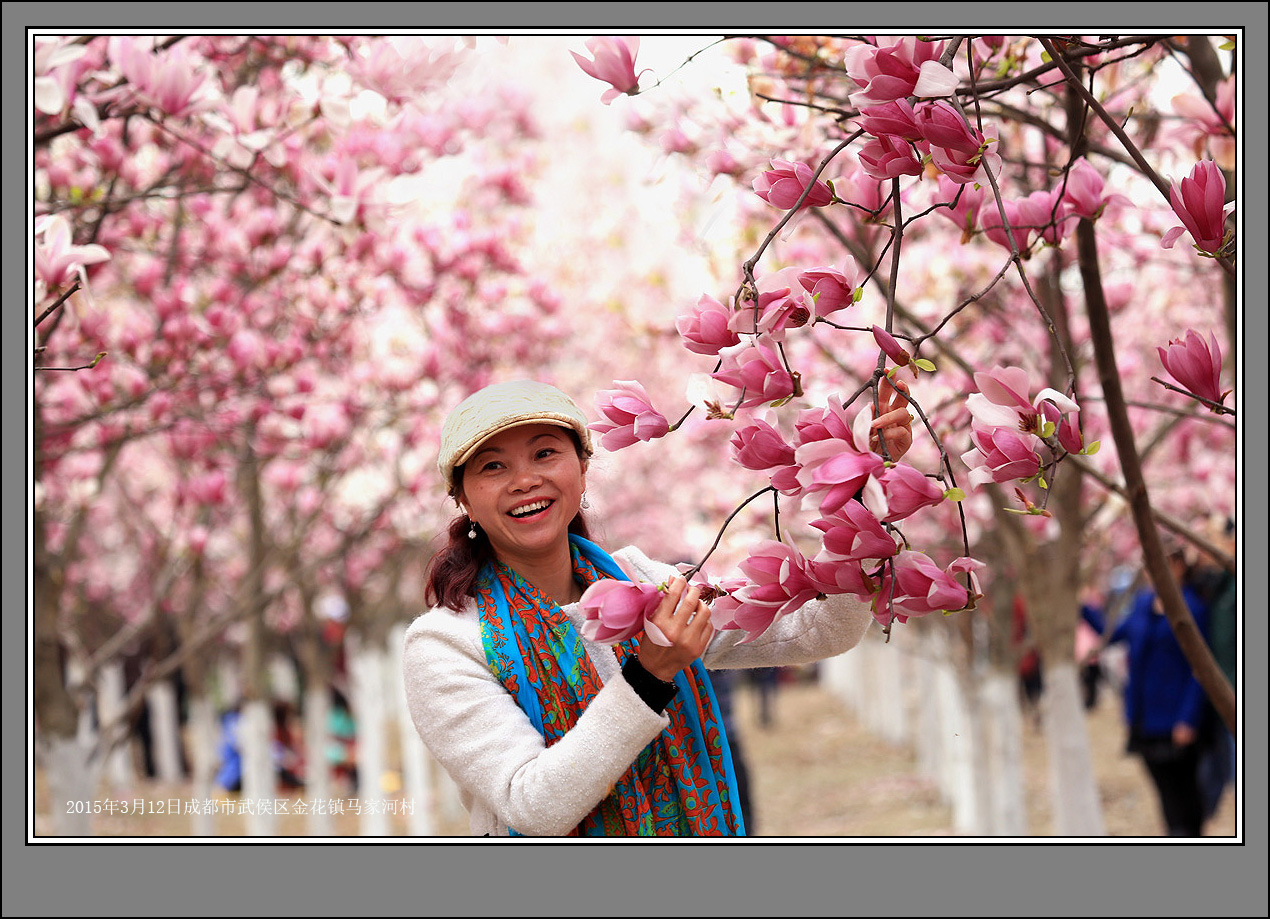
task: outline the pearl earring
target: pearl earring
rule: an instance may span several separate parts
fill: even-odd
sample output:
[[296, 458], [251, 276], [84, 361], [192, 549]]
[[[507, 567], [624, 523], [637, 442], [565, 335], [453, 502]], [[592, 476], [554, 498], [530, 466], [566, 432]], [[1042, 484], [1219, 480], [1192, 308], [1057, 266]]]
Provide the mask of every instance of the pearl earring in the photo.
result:
[[590, 505], [585, 492], [584, 492], [581, 499], [580, 506], [583, 509], [589, 509]]
[[475, 522], [468, 519], [470, 524], [467, 536], [471, 541], [477, 538], [477, 530]]

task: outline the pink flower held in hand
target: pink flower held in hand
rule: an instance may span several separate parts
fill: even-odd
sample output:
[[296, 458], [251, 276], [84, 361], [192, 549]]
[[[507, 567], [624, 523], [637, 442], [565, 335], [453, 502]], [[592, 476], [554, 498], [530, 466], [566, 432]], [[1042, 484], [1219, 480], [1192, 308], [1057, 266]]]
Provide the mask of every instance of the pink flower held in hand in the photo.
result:
[[[651, 624], [645, 618], [657, 609], [662, 596], [660, 590], [651, 584], [610, 579], [603, 579], [590, 585], [582, 596], [579, 606], [585, 618], [580, 629], [585, 638], [598, 643], [615, 644], [634, 637]], [[665, 640], [660, 631], [652, 627], [647, 636], [656, 643], [663, 644]]]
[[597, 409], [606, 420], [590, 424], [588, 428], [601, 434], [601, 442], [605, 449], [615, 451], [632, 445], [637, 441], [647, 441], [667, 435], [669, 428], [668, 420], [652, 407], [651, 400], [642, 385], [636, 381], [616, 381], [617, 389], [602, 391], [597, 394]]
[[1211, 331], [1208, 344], [1192, 329], [1187, 329], [1185, 339], [1172, 339], [1167, 348], [1157, 347], [1161, 361], [1167, 372], [1186, 390], [1209, 401], [1221, 404], [1228, 393], [1222, 393], [1220, 382], [1222, 355], [1216, 339]]
[[634, 60], [639, 50], [639, 37], [627, 37], [597, 37], [587, 40], [586, 47], [592, 54], [594, 60], [589, 60], [575, 52], [570, 52], [583, 71], [595, 78], [610, 84], [612, 88], [602, 93], [601, 100], [606, 106], [621, 94], [638, 94], [638, 78], [634, 69]]
[[1226, 241], [1225, 218], [1235, 204], [1225, 205], [1225, 179], [1219, 167], [1212, 160], [1203, 160], [1196, 164], [1189, 176], [1179, 183], [1173, 182], [1170, 189], [1170, 199], [1175, 214], [1182, 220], [1184, 227], [1175, 227], [1162, 238], [1161, 247], [1171, 248], [1184, 229], [1190, 233], [1198, 249], [1211, 255], [1218, 254]]
[[818, 180], [811, 182], [814, 172], [808, 165], [774, 158], [771, 162], [772, 169], [764, 172], [754, 179], [752, 185], [756, 194], [773, 206], [786, 210], [793, 208], [810, 184], [811, 189], [801, 206], [825, 206], [833, 202], [834, 194], [825, 182]]

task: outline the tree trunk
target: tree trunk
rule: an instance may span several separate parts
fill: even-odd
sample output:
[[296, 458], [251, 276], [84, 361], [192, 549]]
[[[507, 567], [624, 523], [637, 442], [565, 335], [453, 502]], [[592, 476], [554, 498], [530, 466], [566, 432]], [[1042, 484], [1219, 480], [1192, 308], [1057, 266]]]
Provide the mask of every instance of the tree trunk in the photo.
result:
[[981, 703], [984, 732], [983, 743], [985, 764], [984, 773], [988, 781], [988, 806], [986, 835], [1024, 838], [1029, 832], [1021, 740], [1024, 728], [1018, 697], [1018, 680], [1014, 671], [993, 666], [982, 682]]
[[170, 678], [157, 681], [146, 689], [145, 694], [148, 711], [149, 725], [155, 768], [156, 778], [166, 783], [177, 784], [184, 780], [184, 772], [181, 749], [182, 744], [176, 687]]
[[243, 771], [240, 806], [246, 817], [246, 835], [257, 837], [274, 835], [276, 822], [272, 807], [276, 796], [276, 778], [272, 753], [272, 714], [269, 702], [259, 698], [250, 698], [243, 702], [239, 730]]
[[113, 742], [113, 737], [126, 717], [123, 702], [126, 692], [126, 684], [123, 662], [114, 659], [99, 667], [97, 682], [97, 700], [100, 731], [99, 745], [105, 745], [101, 753], [104, 759], [104, 775], [113, 793], [125, 798], [132, 792], [136, 779], [133, 755], [133, 738], [130, 730], [124, 730], [124, 736], [117, 742]]
[[101, 803], [97, 796], [100, 761], [93, 756], [95, 747], [82, 743], [76, 736], [65, 737], [46, 733], [36, 738], [36, 761], [42, 765], [48, 785], [52, 835], [61, 838], [80, 838], [92, 836], [92, 815], [94, 806]]
[[[329, 684], [325, 681], [319, 682], [307, 681], [304, 696], [305, 797], [314, 801], [327, 801], [333, 797], [333, 787], [327, 754], [327, 745], [336, 741], [329, 735], [330, 701]], [[307, 811], [306, 828], [310, 836], [329, 836], [333, 834], [333, 822], [328, 808], [313, 807]]]
[[[190, 763], [191, 796], [196, 803], [211, 799], [215, 792], [213, 785], [217, 764], [218, 721], [214, 703], [206, 689], [204, 680], [192, 681], [189, 700], [188, 733]], [[215, 836], [214, 815], [205, 812], [200, 806], [192, 816], [190, 832], [195, 836]]]
[[367, 641], [359, 633], [350, 633], [350, 678], [351, 702], [357, 726], [359, 796], [361, 807], [360, 831], [363, 836], [389, 836], [386, 816], [378, 805], [382, 800], [382, 781], [386, 773], [385, 686], [385, 649]]
[[1041, 702], [1054, 816], [1054, 836], [1098, 837], [1106, 835], [1096, 777], [1093, 771], [1087, 725], [1080, 692], [1077, 668], [1070, 658], [1046, 662], [1044, 673], [1045, 687]]
[[413, 836], [432, 836], [436, 834], [435, 799], [433, 792], [434, 764], [413, 723], [405, 698], [403, 660], [404, 640], [407, 624], [399, 622], [390, 633], [389, 669], [394, 690], [398, 698], [397, 719], [401, 757], [403, 799], [407, 807], [409, 834]]

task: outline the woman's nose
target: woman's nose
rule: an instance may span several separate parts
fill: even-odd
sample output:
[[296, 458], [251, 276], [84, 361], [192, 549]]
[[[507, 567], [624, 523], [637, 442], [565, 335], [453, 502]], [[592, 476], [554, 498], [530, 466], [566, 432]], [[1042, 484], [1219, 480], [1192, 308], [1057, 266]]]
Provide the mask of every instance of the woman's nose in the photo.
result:
[[531, 489], [541, 483], [542, 479], [541, 474], [529, 464], [520, 464], [513, 468], [512, 485], [514, 489], [522, 491]]

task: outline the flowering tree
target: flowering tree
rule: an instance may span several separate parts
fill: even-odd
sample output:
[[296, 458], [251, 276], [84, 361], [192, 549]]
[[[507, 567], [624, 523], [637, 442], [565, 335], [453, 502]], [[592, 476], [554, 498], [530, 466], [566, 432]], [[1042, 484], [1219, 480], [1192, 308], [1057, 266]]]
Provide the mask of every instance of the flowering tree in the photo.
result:
[[[213, 647], [242, 654], [242, 698], [253, 713], [248, 759], [268, 749], [266, 657], [285, 633], [296, 639], [321, 697], [326, 683], [313, 610], [323, 593], [343, 595], [364, 647], [381, 646], [404, 601], [401, 585], [429, 535], [438, 409], [485, 383], [500, 365], [544, 359], [559, 331], [548, 321], [557, 304], [545, 283], [529, 276], [513, 254], [535, 133], [522, 98], [513, 92], [476, 98], [463, 92], [465, 46], [416, 38], [191, 36], [39, 37], [34, 40], [35, 272], [34, 444], [35, 714], [58, 798], [91, 799], [90, 751], [74, 743], [82, 688], [68, 687], [58, 662], [69, 655], [90, 685], [95, 669], [161, 621], [175, 623], [179, 644], [146, 668], [149, 681], [184, 667], [198, 696]], [[270, 798], [273, 774], [265, 753], [248, 766], [249, 796]], [[89, 626], [106, 615], [124, 626], [104, 629]], [[468, 164], [466, 171], [438, 172], [446, 162]], [[463, 188], [457, 201], [432, 191]]]
[[[1171, 529], [1233, 566], [1195, 523], [1214, 509], [1234, 511], [1233, 427], [1217, 338], [1235, 341], [1234, 266], [1238, 248], [1231, 218], [1236, 110], [1233, 42], [1207, 36], [778, 36], [723, 40], [747, 70], [749, 92], [667, 99], [635, 72], [638, 47], [624, 38], [592, 39], [587, 73], [612, 85], [604, 101], [633, 95], [631, 123], [696, 164], [703, 177], [734, 180], [754, 243], [734, 270], [731, 292], [686, 300], [676, 327], [686, 350], [703, 358], [702, 373], [685, 386], [701, 414], [733, 429], [733, 459], [766, 477], [775, 512], [769, 537], [756, 543], [714, 607], [722, 624], [755, 634], [810, 595], [848, 592], [870, 603], [884, 629], [938, 612], [971, 614], [987, 597], [1003, 611], [1020, 595], [1036, 627], [1056, 701], [1046, 719], [1052, 740], [1080, 731], [1071, 659], [1080, 590], [1139, 555], [1199, 680], [1226, 724], [1234, 726], [1235, 697], [1198, 633], [1165, 562], [1159, 530]], [[630, 449], [678, 428], [675, 405], [653, 404], [633, 371], [598, 405], [605, 441]], [[898, 463], [868, 439], [868, 424], [889, 384], [901, 380], [914, 417], [929, 436]], [[1059, 769], [1060, 832], [1097, 832], [1099, 822], [1084, 760]]]

